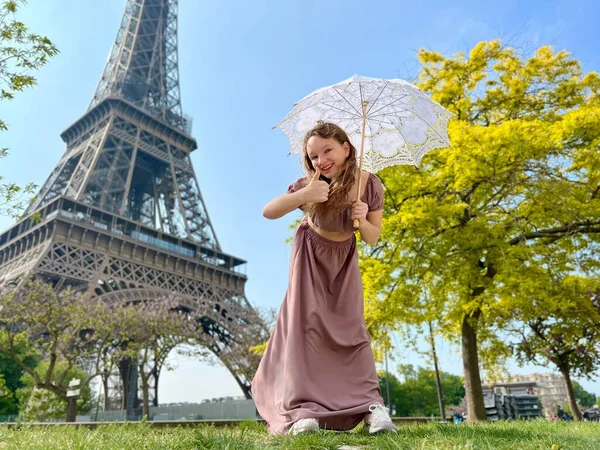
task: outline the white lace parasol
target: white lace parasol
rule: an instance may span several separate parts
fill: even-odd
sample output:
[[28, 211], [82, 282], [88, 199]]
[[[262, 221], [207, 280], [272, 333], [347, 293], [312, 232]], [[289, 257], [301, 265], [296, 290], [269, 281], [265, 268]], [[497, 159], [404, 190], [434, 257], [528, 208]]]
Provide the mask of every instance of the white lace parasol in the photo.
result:
[[451, 113], [408, 82], [398, 79], [376, 79], [356, 75], [351, 78], [334, 85], [313, 92], [297, 103], [285, 119], [277, 126], [289, 136], [291, 147], [290, 153], [301, 153], [304, 135], [320, 120], [337, 124], [347, 132], [353, 145], [358, 149], [360, 166], [365, 171], [375, 173], [386, 167], [402, 164], [419, 166], [424, 155], [434, 149], [450, 146], [447, 129]]

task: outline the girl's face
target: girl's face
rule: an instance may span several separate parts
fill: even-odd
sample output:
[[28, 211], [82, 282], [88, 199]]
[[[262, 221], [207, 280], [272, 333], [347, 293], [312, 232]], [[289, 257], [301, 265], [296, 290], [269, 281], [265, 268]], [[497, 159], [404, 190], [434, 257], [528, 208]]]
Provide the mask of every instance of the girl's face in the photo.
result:
[[340, 144], [335, 138], [323, 138], [319, 136], [311, 136], [307, 143], [307, 154], [312, 164], [314, 169], [319, 168], [322, 175], [330, 179], [335, 178], [340, 172], [350, 152], [350, 147], [348, 143]]

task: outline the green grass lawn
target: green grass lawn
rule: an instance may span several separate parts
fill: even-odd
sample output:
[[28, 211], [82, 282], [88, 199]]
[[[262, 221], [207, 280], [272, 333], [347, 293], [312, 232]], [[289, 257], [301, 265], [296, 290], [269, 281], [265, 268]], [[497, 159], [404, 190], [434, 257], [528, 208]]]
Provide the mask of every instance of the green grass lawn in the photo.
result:
[[359, 428], [349, 433], [323, 432], [295, 437], [267, 435], [264, 425], [250, 423], [230, 428], [217, 428], [205, 426], [194, 428], [156, 428], [143, 424], [119, 425], [105, 425], [96, 430], [68, 427], [23, 427], [19, 429], [10, 429], [0, 425], [0, 450], [40, 449], [96, 450], [199, 449], [223, 449], [227, 450], [250, 449], [338, 449], [344, 446], [357, 447], [363, 449], [464, 449], [559, 450], [574, 449], [589, 450], [600, 449], [600, 423], [571, 423], [539, 421], [530, 423], [520, 422], [488, 423], [479, 425], [430, 424], [402, 426], [396, 435], [369, 436], [365, 429]]

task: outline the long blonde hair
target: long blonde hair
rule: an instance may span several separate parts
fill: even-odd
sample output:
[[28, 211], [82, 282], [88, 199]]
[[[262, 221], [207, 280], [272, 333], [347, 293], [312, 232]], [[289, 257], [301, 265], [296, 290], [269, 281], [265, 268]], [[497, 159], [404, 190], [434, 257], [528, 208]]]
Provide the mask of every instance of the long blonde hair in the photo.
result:
[[311, 216], [315, 216], [320, 217], [337, 215], [350, 205], [349, 193], [355, 183], [357, 171], [357, 153], [356, 149], [352, 144], [346, 132], [340, 127], [332, 123], [319, 121], [316, 126], [305, 134], [303, 146], [303, 167], [309, 181], [312, 179], [315, 173], [315, 169], [308, 153], [307, 145], [310, 138], [316, 136], [326, 139], [333, 138], [341, 145], [348, 143], [350, 149], [349, 154], [340, 170], [339, 176], [332, 180], [328, 200], [321, 203], [307, 203], [303, 208], [305, 212]]

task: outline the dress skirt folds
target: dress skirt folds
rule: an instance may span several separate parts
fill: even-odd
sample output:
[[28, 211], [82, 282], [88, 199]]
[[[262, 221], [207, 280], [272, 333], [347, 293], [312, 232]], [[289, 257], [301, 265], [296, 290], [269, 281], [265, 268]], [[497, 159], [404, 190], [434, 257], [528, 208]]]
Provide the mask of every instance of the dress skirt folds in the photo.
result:
[[358, 265], [356, 240], [354, 236], [345, 241], [331, 241], [319, 235], [304, 220], [294, 234], [288, 289], [273, 332], [252, 384], [252, 392], [259, 414], [267, 421], [270, 433], [278, 434], [287, 432], [293, 423], [302, 418], [316, 418], [322, 428], [337, 430], [353, 429], [364, 417], [372, 403], [383, 403], [369, 337], [364, 320], [363, 288]]

